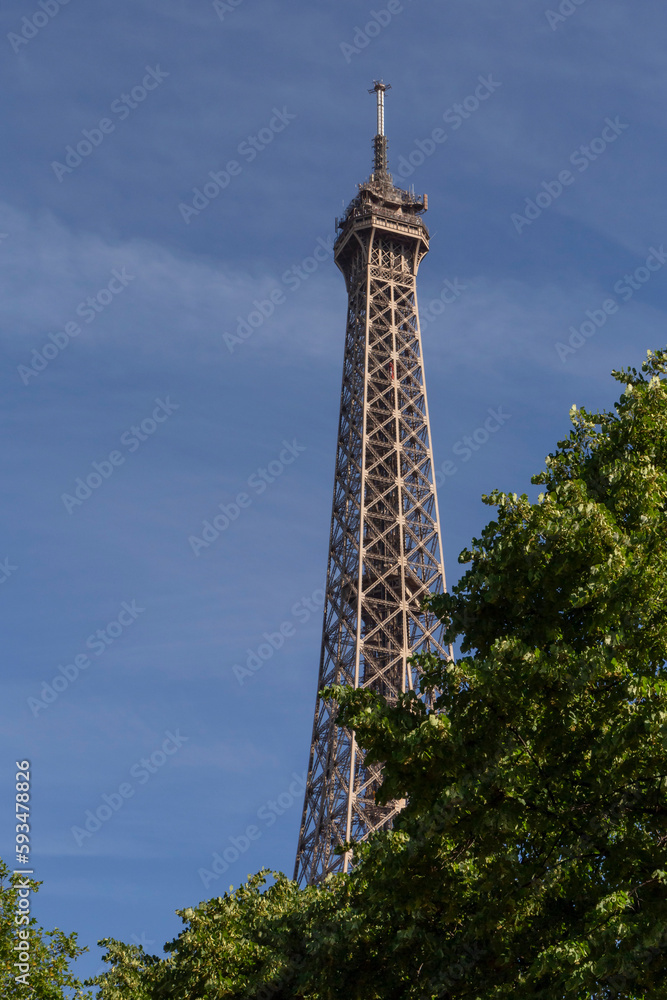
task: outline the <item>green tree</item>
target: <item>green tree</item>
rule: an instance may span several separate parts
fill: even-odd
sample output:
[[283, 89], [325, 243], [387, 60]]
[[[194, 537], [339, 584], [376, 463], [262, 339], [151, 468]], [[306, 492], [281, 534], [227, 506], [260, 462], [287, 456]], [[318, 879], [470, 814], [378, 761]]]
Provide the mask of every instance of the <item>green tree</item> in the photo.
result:
[[[448, 641], [461, 637], [462, 656], [455, 664], [424, 662], [424, 686], [437, 692], [435, 713], [411, 695], [391, 710], [370, 692], [340, 692], [341, 721], [354, 728], [373, 759], [386, 761], [384, 798], [409, 796], [409, 804], [387, 841], [396, 845], [389, 865], [380, 863], [378, 843], [361, 852], [374, 866], [366, 903], [413, 912], [404, 929], [419, 932], [420, 976], [459, 997], [667, 997], [667, 672], [667, 353], [650, 354], [642, 369], [612, 373], [626, 388], [614, 411], [594, 414], [572, 408], [573, 429], [532, 482], [545, 487], [537, 502], [496, 492], [485, 499], [498, 513], [459, 561], [471, 565], [452, 593], [429, 601], [448, 624]], [[465, 974], [452, 978], [458, 960]], [[463, 963], [464, 947], [476, 960]]]
[[[311, 998], [315, 1000], [430, 1000], [436, 998], [563, 1000], [667, 999], [667, 351], [649, 355], [642, 369], [612, 373], [625, 389], [612, 412], [571, 411], [573, 429], [532, 482], [544, 488], [538, 500], [495, 492], [485, 499], [496, 515], [459, 559], [469, 567], [452, 593], [428, 601], [447, 625], [447, 641], [460, 642], [461, 656], [453, 663], [424, 658], [422, 687], [436, 699], [432, 710], [414, 693], [390, 707], [374, 692], [334, 688], [327, 692], [340, 706], [338, 723], [353, 729], [370, 759], [385, 764], [381, 799], [408, 798], [393, 828], [356, 847], [353, 873], [302, 891], [282, 875], [266, 890], [262, 872], [235, 892], [181, 913], [187, 927], [161, 960], [108, 941], [113, 967], [101, 989], [103, 998]], [[123, 992], [121, 984], [136, 976], [137, 993]]]
[[[60, 929], [44, 932], [32, 917], [27, 923], [17, 923], [17, 915], [21, 919], [19, 888], [29, 887], [33, 894], [42, 883], [11, 873], [7, 865], [0, 859], [0, 994], [4, 1000], [83, 1000], [92, 997], [92, 993], [83, 990], [82, 984], [72, 973], [69, 964], [88, 949], [78, 945], [76, 932], [66, 936]], [[17, 978], [25, 974], [15, 965], [19, 960], [19, 954], [30, 954], [27, 979], [18, 982]], [[17, 946], [25, 949], [22, 953]]]

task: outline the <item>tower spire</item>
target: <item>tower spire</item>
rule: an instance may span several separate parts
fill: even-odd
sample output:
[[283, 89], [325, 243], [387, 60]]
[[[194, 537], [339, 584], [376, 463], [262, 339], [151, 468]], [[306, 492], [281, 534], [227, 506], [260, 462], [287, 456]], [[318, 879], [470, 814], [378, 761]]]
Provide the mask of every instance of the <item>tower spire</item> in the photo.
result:
[[391, 89], [391, 84], [386, 84], [381, 80], [374, 80], [374, 87], [367, 92], [376, 94], [377, 102], [377, 131], [374, 141], [374, 173], [377, 179], [388, 179], [387, 140], [384, 131], [384, 95], [386, 90]]

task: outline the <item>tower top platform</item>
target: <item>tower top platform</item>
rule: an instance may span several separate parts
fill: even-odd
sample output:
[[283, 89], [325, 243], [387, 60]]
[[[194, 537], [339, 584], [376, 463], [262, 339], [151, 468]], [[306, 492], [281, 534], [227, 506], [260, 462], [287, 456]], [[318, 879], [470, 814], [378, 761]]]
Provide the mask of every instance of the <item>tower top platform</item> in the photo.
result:
[[377, 100], [377, 132], [374, 138], [374, 168], [368, 179], [358, 185], [358, 193], [348, 205], [343, 216], [336, 219], [336, 229], [341, 231], [336, 242], [344, 242], [348, 230], [370, 223], [392, 229], [396, 229], [428, 241], [428, 231], [419, 214], [428, 209], [428, 195], [416, 195], [413, 190], [405, 190], [395, 185], [388, 169], [387, 150], [387, 140], [384, 130], [384, 93], [392, 86], [376, 80], [368, 93], [375, 93]]

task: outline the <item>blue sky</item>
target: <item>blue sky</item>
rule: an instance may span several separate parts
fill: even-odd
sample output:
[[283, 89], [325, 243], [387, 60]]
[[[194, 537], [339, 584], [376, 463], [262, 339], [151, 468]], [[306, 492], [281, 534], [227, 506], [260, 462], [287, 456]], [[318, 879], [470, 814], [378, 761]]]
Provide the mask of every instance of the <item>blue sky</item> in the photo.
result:
[[[79, 963], [83, 976], [99, 968], [101, 936], [143, 941], [154, 952], [181, 929], [174, 911], [226, 890], [263, 865], [292, 873], [316, 689], [346, 305], [344, 283], [328, 252], [336, 218], [370, 171], [376, 114], [367, 90], [379, 76], [393, 85], [385, 103], [390, 165], [413, 162], [406, 183], [429, 195], [430, 253], [421, 267], [419, 289], [433, 444], [441, 483], [439, 497], [448, 581], [459, 578], [457, 555], [491, 516], [479, 497], [494, 488], [522, 492], [567, 428], [571, 405], [610, 406], [618, 392], [609, 370], [641, 362], [647, 349], [664, 346], [667, 284], [664, 183], [667, 10], [656, 1], [408, 0], [375, 4], [242, 0], [232, 3], [125, 0], [67, 3], [8, 0], [0, 14], [3, 154], [0, 188], [5, 513], [0, 551], [4, 619], [1, 854], [12, 862], [14, 760], [29, 759], [32, 767], [32, 862], [43, 885], [32, 910], [45, 926], [77, 931], [92, 953]], [[206, 885], [199, 872], [235, 843], [242, 853], [223, 875]], [[87, 815], [107, 802], [110, 815], [89, 837], [80, 833]], [[266, 641], [279, 647], [248, 677], [242, 669]], [[208, 182], [211, 199], [194, 213], [182, 210]], [[192, 543], [225, 507], [205, 546]], [[490, 409], [503, 416], [494, 434], [483, 432]]]

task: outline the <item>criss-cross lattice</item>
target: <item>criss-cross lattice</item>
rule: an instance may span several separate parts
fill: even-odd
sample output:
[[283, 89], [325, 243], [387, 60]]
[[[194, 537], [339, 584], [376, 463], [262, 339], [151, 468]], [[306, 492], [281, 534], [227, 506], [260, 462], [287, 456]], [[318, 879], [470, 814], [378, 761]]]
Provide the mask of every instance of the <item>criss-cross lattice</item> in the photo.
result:
[[[331, 683], [370, 688], [394, 703], [400, 693], [418, 689], [418, 670], [407, 661], [417, 652], [432, 652], [446, 658], [438, 619], [420, 609], [423, 597], [445, 588], [416, 292], [417, 266], [428, 250], [428, 232], [420, 216], [425, 203], [394, 186], [388, 174], [373, 174], [347, 209], [335, 247], [335, 259], [347, 282], [348, 310], [318, 691]], [[375, 795], [381, 781], [382, 765], [367, 765], [352, 732], [335, 725], [335, 706], [318, 696], [295, 874], [299, 882], [316, 883], [332, 872], [349, 869], [351, 854], [337, 855], [335, 849], [389, 825], [404, 802], [376, 805]]]

